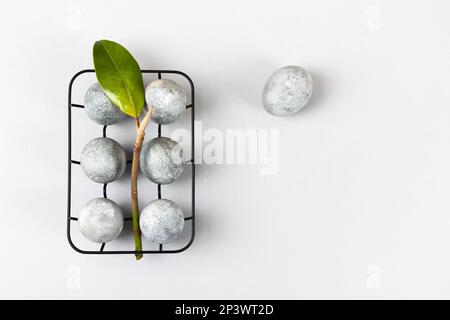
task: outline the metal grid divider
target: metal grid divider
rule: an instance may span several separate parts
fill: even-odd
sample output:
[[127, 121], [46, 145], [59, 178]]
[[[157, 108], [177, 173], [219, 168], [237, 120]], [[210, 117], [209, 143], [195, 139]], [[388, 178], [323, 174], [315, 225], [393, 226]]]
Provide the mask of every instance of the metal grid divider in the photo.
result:
[[[79, 249], [73, 242], [71, 238], [71, 222], [79, 219], [71, 216], [71, 211], [72, 169], [72, 165], [80, 165], [80, 161], [72, 160], [72, 108], [84, 108], [83, 105], [72, 103], [72, 89], [75, 79], [82, 74], [87, 73], [95, 73], [95, 69], [85, 69], [75, 74], [70, 81], [68, 92], [68, 174], [67, 197], [67, 238], [70, 245], [75, 251], [84, 254], [135, 254], [139, 253], [144, 254], [163, 254], [178, 253], [184, 251], [190, 247], [195, 237], [195, 155], [194, 140], [195, 99], [194, 84], [188, 75], [180, 71], [172, 70], [141, 70], [142, 73], [153, 74], [158, 74], [158, 79], [162, 79], [162, 74], [177, 74], [184, 77], [190, 83], [191, 104], [187, 106], [191, 113], [191, 157], [190, 161], [191, 167], [191, 216], [185, 217], [185, 221], [191, 220], [191, 236], [189, 242], [183, 247], [179, 249], [169, 250], [164, 250], [163, 245], [159, 244], [159, 250], [145, 250], [141, 251], [129, 250], [113, 250], [105, 251], [105, 243], [101, 244], [100, 249], [97, 251]], [[103, 184], [103, 197], [107, 199], [107, 184]], [[161, 199], [161, 185], [157, 183], [158, 199]], [[162, 126], [158, 123], [158, 137], [161, 137], [162, 131]], [[107, 126], [103, 126], [102, 136], [106, 138]], [[132, 217], [126, 217], [124, 221], [130, 221]], [[128, 159], [127, 164], [132, 162]]]

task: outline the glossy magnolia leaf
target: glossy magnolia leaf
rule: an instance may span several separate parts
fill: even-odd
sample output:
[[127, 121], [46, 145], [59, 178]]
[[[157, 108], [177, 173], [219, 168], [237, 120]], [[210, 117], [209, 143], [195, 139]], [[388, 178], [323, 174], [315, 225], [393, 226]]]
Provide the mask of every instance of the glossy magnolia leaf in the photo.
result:
[[105, 93], [116, 106], [123, 112], [131, 117], [138, 118], [145, 104], [145, 94], [142, 75], [138, 63], [126, 48], [117, 43], [107, 40], [101, 40], [94, 43], [93, 56], [96, 75], [99, 83]]

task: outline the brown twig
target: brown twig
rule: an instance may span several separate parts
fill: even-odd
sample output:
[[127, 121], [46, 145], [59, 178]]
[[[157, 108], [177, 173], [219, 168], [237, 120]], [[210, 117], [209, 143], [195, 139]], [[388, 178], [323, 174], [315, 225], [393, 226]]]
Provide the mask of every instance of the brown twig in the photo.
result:
[[137, 260], [139, 260], [143, 257], [142, 253], [142, 249], [141, 234], [139, 224], [139, 216], [138, 197], [137, 182], [139, 170], [139, 160], [143, 142], [145, 134], [145, 130], [147, 126], [153, 111], [153, 107], [150, 107], [148, 111], [140, 124], [138, 117], [136, 120], [136, 138], [133, 150], [133, 154], [131, 174], [131, 195], [132, 217], [132, 222], [134, 234], [136, 257]]

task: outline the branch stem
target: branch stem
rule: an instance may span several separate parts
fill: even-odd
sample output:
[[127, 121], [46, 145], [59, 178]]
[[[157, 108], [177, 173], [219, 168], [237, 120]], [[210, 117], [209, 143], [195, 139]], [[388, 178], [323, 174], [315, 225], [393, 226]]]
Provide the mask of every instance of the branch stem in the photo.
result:
[[150, 107], [148, 111], [143, 119], [141, 123], [139, 123], [139, 119], [136, 117], [136, 138], [133, 150], [133, 154], [131, 174], [131, 195], [132, 217], [132, 222], [134, 235], [136, 256], [136, 260], [139, 260], [143, 257], [142, 252], [142, 248], [141, 235], [139, 223], [138, 191], [137, 184], [138, 175], [139, 171], [139, 163], [140, 155], [145, 134], [145, 130], [147, 126], [153, 111], [153, 107]]

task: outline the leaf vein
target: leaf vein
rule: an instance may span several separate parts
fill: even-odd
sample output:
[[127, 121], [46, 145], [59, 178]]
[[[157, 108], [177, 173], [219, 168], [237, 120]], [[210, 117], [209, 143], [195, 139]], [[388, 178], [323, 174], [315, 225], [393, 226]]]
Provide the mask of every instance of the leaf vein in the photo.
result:
[[133, 100], [131, 96], [131, 93], [127, 84], [123, 79], [122, 75], [115, 61], [112, 57], [112, 56], [106, 47], [102, 42], [101, 44], [105, 50], [116, 70], [119, 76], [120, 80], [123, 84], [127, 92], [129, 99], [134, 110], [135, 116], [137, 119], [138, 117], [137, 110]]

